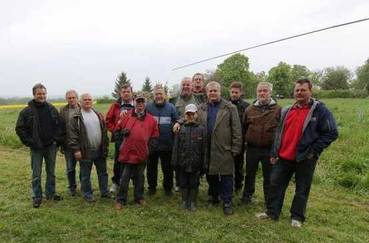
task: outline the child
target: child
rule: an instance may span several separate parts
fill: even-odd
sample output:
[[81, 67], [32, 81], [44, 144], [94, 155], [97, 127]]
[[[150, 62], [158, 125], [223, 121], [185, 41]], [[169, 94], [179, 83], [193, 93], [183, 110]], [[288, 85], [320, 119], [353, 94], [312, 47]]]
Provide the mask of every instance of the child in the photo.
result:
[[206, 154], [207, 149], [206, 140], [206, 130], [203, 126], [196, 123], [197, 113], [197, 108], [195, 104], [190, 104], [185, 107], [185, 123], [182, 125], [179, 133], [175, 135], [172, 153], [172, 162], [173, 169], [179, 171], [179, 180], [182, 198], [181, 210], [189, 209], [194, 213], [197, 209], [197, 201], [200, 173], [205, 172], [207, 169], [208, 163]]

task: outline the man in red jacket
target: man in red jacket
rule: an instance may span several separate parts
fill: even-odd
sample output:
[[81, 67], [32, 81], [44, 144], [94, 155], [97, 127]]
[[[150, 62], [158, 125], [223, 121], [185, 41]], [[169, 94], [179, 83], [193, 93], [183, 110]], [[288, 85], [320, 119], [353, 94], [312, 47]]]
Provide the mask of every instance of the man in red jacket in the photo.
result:
[[134, 190], [134, 198], [135, 202], [141, 205], [145, 205], [146, 201], [143, 196], [144, 190], [144, 170], [148, 156], [157, 141], [159, 134], [158, 125], [156, 120], [153, 116], [146, 112], [146, 107], [147, 99], [142, 94], [138, 94], [135, 99], [134, 103], [135, 107], [134, 110], [128, 112], [124, 118], [122, 118], [118, 121], [115, 134], [120, 134], [124, 137], [124, 141], [121, 146], [118, 161], [124, 164], [120, 187], [116, 199], [116, 203], [115, 207], [117, 210], [121, 210], [123, 205], [127, 203], [127, 197], [130, 178], [133, 178]]
[[121, 163], [118, 163], [119, 149], [122, 143], [122, 140], [114, 136], [114, 130], [121, 116], [121, 114], [125, 114], [128, 110], [132, 110], [134, 108], [133, 103], [133, 96], [132, 87], [127, 84], [121, 87], [120, 97], [117, 101], [112, 104], [107, 113], [106, 118], [106, 122], [107, 128], [112, 134], [111, 142], [115, 142], [115, 149], [114, 164], [112, 182], [113, 183], [110, 189], [110, 193], [115, 193], [120, 183], [121, 173], [122, 172]]

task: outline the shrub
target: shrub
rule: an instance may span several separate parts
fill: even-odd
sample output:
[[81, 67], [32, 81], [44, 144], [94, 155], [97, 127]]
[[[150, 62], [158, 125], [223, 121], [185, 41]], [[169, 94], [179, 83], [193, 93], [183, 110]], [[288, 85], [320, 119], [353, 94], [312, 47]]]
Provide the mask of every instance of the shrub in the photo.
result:
[[369, 95], [367, 91], [363, 90], [313, 90], [313, 96], [318, 99], [327, 98], [367, 98]]

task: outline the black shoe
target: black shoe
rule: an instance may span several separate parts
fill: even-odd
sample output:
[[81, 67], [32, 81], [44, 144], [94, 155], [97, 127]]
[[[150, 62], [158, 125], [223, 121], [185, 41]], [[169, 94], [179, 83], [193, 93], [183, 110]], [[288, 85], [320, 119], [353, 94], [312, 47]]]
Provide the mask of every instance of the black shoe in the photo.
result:
[[42, 202], [42, 199], [33, 199], [33, 208], [39, 208]]
[[146, 193], [150, 196], [152, 196], [156, 194], [156, 189], [149, 189], [148, 193]]
[[97, 201], [92, 197], [86, 197], [84, 198], [86, 202], [90, 203], [94, 203]]
[[173, 196], [173, 192], [171, 191], [169, 191], [165, 190], [164, 194], [168, 197], [172, 197]]
[[232, 208], [230, 203], [227, 203], [223, 205], [223, 209], [224, 215], [229, 216], [234, 214], [234, 212]]
[[242, 197], [240, 201], [241, 201], [241, 204], [245, 205], [249, 205], [253, 204], [253, 202], [251, 198], [247, 197]]
[[220, 201], [218, 197], [213, 196], [209, 196], [207, 202], [208, 205], [215, 205], [219, 203]]
[[47, 196], [47, 200], [51, 200], [58, 201], [64, 200], [62, 199], [64, 198], [56, 194], [53, 194], [55, 195]]
[[77, 194], [75, 190], [70, 190], [69, 193], [70, 196], [75, 197]]

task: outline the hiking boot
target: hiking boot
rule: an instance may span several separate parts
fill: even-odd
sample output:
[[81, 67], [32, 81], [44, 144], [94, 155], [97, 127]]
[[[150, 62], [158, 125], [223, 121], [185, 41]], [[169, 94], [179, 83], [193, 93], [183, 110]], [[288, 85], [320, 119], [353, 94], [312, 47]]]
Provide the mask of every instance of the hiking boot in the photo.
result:
[[190, 211], [195, 212], [197, 211], [197, 201], [198, 189], [196, 188], [194, 189], [190, 189], [189, 197], [190, 199], [190, 205], [189, 207]]
[[119, 185], [115, 183], [113, 183], [110, 189], [111, 194], [112, 193], [116, 193], [118, 189]]
[[33, 208], [39, 208], [42, 203], [42, 198], [40, 199], [36, 198], [38, 199], [33, 199]]
[[302, 224], [302, 222], [298, 220], [292, 219], [291, 222], [291, 226], [295, 228], [299, 228], [302, 227], [303, 222]]
[[51, 200], [58, 201], [64, 200], [62, 199], [64, 198], [56, 194], [53, 194], [55, 195], [47, 196], [47, 200]]
[[223, 209], [224, 215], [229, 216], [234, 214], [234, 212], [232, 208], [231, 203], [226, 203], [223, 205]]

